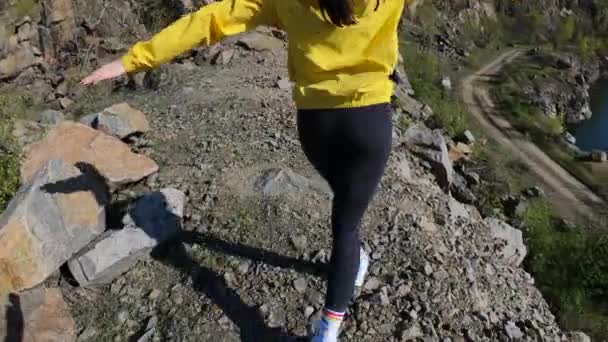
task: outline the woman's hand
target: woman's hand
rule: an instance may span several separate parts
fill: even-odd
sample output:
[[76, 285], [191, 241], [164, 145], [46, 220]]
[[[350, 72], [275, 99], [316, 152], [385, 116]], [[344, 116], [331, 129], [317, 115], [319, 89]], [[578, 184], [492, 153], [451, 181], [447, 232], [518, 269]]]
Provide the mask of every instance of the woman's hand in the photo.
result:
[[121, 59], [119, 59], [105, 65], [98, 69], [88, 76], [83, 79], [79, 84], [85, 85], [96, 84], [101, 81], [116, 78], [125, 74], [126, 72]]

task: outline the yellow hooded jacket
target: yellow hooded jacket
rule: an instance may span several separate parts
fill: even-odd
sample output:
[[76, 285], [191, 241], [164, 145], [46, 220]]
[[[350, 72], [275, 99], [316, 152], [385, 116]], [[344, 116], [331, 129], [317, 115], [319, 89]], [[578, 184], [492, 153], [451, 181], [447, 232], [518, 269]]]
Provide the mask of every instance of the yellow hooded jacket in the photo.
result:
[[204, 7], [198, 11], [183, 17], [147, 41], [136, 43], [122, 59], [127, 72], [135, 72], [156, 67], [197, 46], [214, 44], [227, 36], [238, 34], [261, 25], [273, 26], [286, 31], [289, 38], [288, 50], [290, 79], [295, 82], [294, 99], [299, 109], [317, 109], [357, 107], [389, 102], [394, 90], [389, 75], [393, 72], [398, 60], [398, 43], [397, 28], [406, 0], [380, 0], [380, 5], [376, 8], [377, 0], [354, 0], [357, 24], [344, 27], [336, 27], [320, 11], [317, 0], [223, 0]]

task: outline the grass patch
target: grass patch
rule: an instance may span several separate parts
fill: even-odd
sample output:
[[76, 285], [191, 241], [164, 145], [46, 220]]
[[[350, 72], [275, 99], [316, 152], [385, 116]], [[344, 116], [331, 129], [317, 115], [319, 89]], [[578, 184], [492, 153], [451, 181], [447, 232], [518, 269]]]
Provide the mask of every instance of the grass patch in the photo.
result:
[[431, 124], [434, 126], [445, 128], [452, 137], [460, 134], [467, 129], [467, 124], [466, 120], [467, 114], [464, 106], [454, 94], [446, 91], [441, 85], [441, 80], [443, 76], [448, 74], [444, 64], [433, 52], [418, 48], [414, 44], [409, 44], [402, 49], [407, 74], [416, 94], [423, 102], [428, 104], [433, 108], [434, 114], [431, 119]]
[[37, 8], [38, 4], [38, 0], [18, 0], [15, 4], [12, 9], [12, 14], [18, 19], [20, 19], [26, 16], [31, 15], [32, 15]]
[[0, 212], [3, 211], [10, 200], [18, 189], [20, 182], [19, 168], [20, 164], [20, 147], [12, 135], [13, 121], [17, 118], [24, 118], [30, 115], [33, 102], [31, 98], [27, 97], [6, 89], [0, 89]]
[[[500, 145], [492, 142], [481, 146], [477, 145], [474, 151], [475, 154], [473, 159], [480, 164], [478, 172], [482, 177], [484, 184], [480, 189], [478, 208], [483, 216], [495, 216], [502, 211], [501, 197], [508, 194], [518, 193], [535, 185], [534, 178], [530, 176], [530, 171], [527, 165]], [[473, 131], [479, 132], [480, 130], [473, 126]]]
[[416, 7], [415, 14], [412, 19], [414, 23], [426, 32], [430, 34], [435, 34], [440, 33], [439, 29], [441, 22], [440, 14], [441, 16], [439, 9], [435, 5], [433, 1], [426, 1]]

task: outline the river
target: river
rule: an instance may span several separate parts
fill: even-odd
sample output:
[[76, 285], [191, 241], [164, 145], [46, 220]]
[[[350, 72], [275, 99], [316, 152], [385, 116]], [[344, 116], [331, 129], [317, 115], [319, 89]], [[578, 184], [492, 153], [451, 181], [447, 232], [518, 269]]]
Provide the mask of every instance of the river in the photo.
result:
[[608, 150], [608, 79], [602, 79], [594, 84], [590, 89], [592, 118], [584, 122], [574, 130], [574, 134], [577, 140], [577, 146], [583, 150], [589, 151], [595, 149]]

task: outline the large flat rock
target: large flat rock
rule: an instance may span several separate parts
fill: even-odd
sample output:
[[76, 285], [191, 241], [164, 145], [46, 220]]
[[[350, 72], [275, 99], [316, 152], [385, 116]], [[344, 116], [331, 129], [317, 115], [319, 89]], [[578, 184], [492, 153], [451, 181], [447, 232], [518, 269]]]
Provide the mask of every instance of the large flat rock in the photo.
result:
[[109, 196], [106, 186], [100, 178], [90, 173], [84, 173], [74, 166], [67, 164], [60, 160], [51, 160], [22, 187], [0, 218], [0, 296], [12, 292], [33, 287], [41, 283], [64, 263], [105, 230], [105, 209]]
[[68, 263], [69, 269], [81, 286], [90, 286], [106, 284], [130, 269], [140, 260], [147, 257], [154, 248], [176, 235], [180, 230], [180, 225], [184, 210], [185, 194], [177, 189], [165, 189], [158, 192], [143, 196], [135, 205], [124, 220], [126, 227], [120, 230], [110, 231], [94, 244], [92, 248], [81, 255], [73, 259]]
[[81, 121], [81, 123], [87, 124], [97, 129], [120, 139], [123, 139], [134, 134], [144, 133], [150, 130], [149, 123], [144, 113], [131, 107], [126, 103], [120, 103], [105, 109], [102, 112], [84, 117]]
[[154, 161], [146, 156], [133, 153], [128, 145], [118, 139], [79, 123], [65, 121], [50, 131], [44, 139], [27, 147], [25, 153], [26, 157], [22, 165], [21, 172], [23, 182], [29, 182], [37, 171], [51, 159], [60, 159], [69, 164], [85, 164], [94, 169], [113, 187], [138, 181], [156, 172], [159, 168]]
[[406, 130], [403, 137], [403, 141], [410, 151], [422, 158], [431, 164], [433, 172], [442, 188], [447, 188], [452, 183], [454, 176], [453, 166], [449, 156], [446, 142], [440, 130], [432, 130], [422, 125], [414, 125]]
[[492, 237], [502, 242], [497, 251], [497, 256], [507, 264], [514, 266], [520, 266], [527, 254], [527, 249], [524, 243], [522, 232], [503, 221], [493, 218], [489, 218], [485, 220], [486, 225], [489, 229]]

